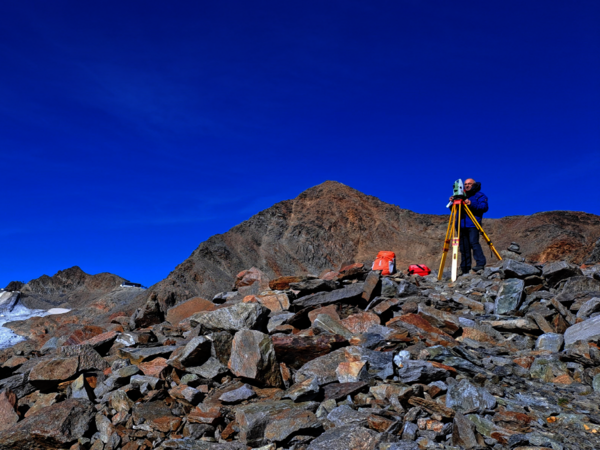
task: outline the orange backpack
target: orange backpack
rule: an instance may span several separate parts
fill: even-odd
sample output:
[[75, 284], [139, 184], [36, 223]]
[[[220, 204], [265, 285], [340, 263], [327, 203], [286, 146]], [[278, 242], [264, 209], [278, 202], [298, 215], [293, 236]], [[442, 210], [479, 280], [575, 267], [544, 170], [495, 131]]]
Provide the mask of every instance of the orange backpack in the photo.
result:
[[372, 270], [380, 270], [382, 275], [389, 275], [395, 273], [395, 253], [388, 251], [380, 251], [377, 255], [377, 257], [372, 266]]

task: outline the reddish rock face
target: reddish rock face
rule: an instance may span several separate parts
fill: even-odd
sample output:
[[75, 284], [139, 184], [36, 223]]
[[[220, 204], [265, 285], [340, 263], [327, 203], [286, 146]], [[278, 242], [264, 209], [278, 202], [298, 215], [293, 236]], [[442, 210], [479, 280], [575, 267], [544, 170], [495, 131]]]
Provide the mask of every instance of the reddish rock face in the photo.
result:
[[0, 448], [7, 450], [44, 449], [65, 448], [65, 444], [72, 442], [83, 436], [87, 430], [92, 419], [93, 407], [89, 401], [76, 399], [69, 399], [45, 408], [16, 424], [10, 429], [0, 434]]
[[284, 290], [289, 289], [290, 283], [294, 283], [302, 281], [304, 277], [294, 276], [286, 276], [282, 277], [279, 277], [275, 279], [270, 281], [269, 284], [270, 289], [275, 290]]
[[174, 325], [191, 316], [196, 313], [204, 311], [212, 311], [216, 309], [216, 305], [209, 301], [198, 297], [196, 297], [179, 304], [169, 309], [166, 315], [166, 321]]
[[33, 368], [29, 376], [29, 381], [62, 381], [67, 380], [76, 374], [79, 366], [79, 357], [70, 357], [68, 358], [56, 358], [41, 362]]
[[147, 376], [151, 376], [159, 378], [164, 374], [169, 366], [167, 363], [167, 359], [160, 357], [147, 362], [143, 362], [138, 364], [139, 369]]
[[364, 333], [373, 325], [380, 325], [381, 322], [379, 316], [373, 313], [367, 312], [363, 312], [356, 314], [352, 315], [341, 321], [344, 327], [345, 327], [353, 333], [355, 334]]
[[6, 390], [0, 393], [0, 431], [9, 429], [18, 422], [19, 418], [15, 410], [16, 401], [17, 401], [16, 395], [9, 390]]

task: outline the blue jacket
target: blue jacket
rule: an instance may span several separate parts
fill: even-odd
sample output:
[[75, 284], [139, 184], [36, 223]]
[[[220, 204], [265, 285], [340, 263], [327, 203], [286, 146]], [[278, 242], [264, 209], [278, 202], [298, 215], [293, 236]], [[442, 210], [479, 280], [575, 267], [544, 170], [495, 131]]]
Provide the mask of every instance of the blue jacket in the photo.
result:
[[[481, 226], [482, 222], [483, 214], [488, 211], [488, 197], [480, 191], [482, 183], [476, 182], [470, 191], [465, 191], [467, 198], [472, 203], [468, 207]], [[461, 218], [460, 227], [473, 228], [476, 226], [465, 211], [461, 211]]]

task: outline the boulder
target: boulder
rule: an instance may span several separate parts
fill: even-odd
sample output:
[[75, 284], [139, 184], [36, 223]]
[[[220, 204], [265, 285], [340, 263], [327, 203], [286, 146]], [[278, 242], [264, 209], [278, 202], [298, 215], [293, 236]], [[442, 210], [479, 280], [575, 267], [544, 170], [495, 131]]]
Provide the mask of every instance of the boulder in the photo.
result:
[[199, 312], [208, 311], [214, 311], [217, 307], [215, 304], [208, 300], [198, 297], [190, 299], [168, 309], [165, 320], [174, 325], [179, 323], [183, 320]]
[[236, 332], [240, 330], [260, 330], [265, 329], [268, 321], [269, 309], [261, 305], [254, 303], [239, 303], [235, 305], [208, 312], [197, 313], [190, 317], [190, 322], [193, 327], [201, 326], [202, 330], [213, 331], [221, 331]]
[[561, 293], [570, 293], [570, 294], [582, 292], [593, 291], [600, 291], [600, 281], [590, 277], [582, 276], [574, 276], [566, 279], [565, 283], [562, 288]]
[[465, 379], [448, 387], [446, 398], [446, 407], [465, 414], [472, 412], [481, 412], [493, 409], [496, 405], [496, 399], [485, 388], [475, 386]]
[[256, 330], [240, 330], [234, 336], [230, 360], [228, 364], [229, 369], [237, 376], [248, 378], [263, 383], [268, 386], [277, 387], [282, 386], [282, 380], [273, 345], [269, 336]]
[[297, 307], [303, 307], [301, 308], [323, 306], [342, 301], [347, 302], [356, 299], [361, 299], [364, 287], [364, 283], [355, 283], [340, 289], [328, 292], [320, 292], [296, 299], [293, 304]]
[[176, 368], [184, 371], [186, 367], [197, 366], [201, 365], [208, 360], [211, 355], [212, 342], [207, 338], [203, 336], [199, 336], [192, 339], [182, 348], [175, 351], [167, 363]]
[[69, 399], [49, 406], [26, 418], [9, 429], [0, 433], [0, 449], [9, 450], [67, 448], [78, 439], [84, 436], [88, 429], [93, 416], [93, 405], [89, 401], [78, 399]]
[[272, 341], [278, 361], [284, 363], [294, 369], [298, 369], [307, 363], [319, 357], [326, 355], [339, 348], [348, 345], [348, 341], [340, 335], [329, 335], [307, 336], [285, 335], [277, 334], [272, 336]]
[[29, 381], [35, 384], [45, 384], [45, 382], [54, 382], [56, 383], [67, 380], [74, 376], [77, 372], [79, 367], [79, 358], [75, 356], [76, 357], [64, 358], [54, 358], [40, 362], [34, 367], [29, 375]]
[[321, 385], [337, 381], [337, 375], [336, 371], [340, 363], [345, 362], [346, 361], [344, 349], [338, 349], [326, 355], [316, 358], [302, 366], [295, 374], [295, 382], [300, 382], [310, 378], [316, 378], [319, 385]]
[[310, 443], [306, 450], [375, 450], [379, 443], [379, 434], [373, 431], [357, 425], [346, 425], [329, 429]]
[[131, 317], [129, 325], [131, 330], [148, 327], [162, 322], [164, 318], [156, 293], [152, 292], [146, 303], [142, 308], [138, 308]]
[[495, 301], [495, 313], [501, 315], [509, 314], [517, 311], [523, 296], [525, 284], [523, 280], [514, 278], [504, 281]]
[[313, 402], [295, 403], [289, 400], [273, 401], [266, 400], [262, 402], [252, 403], [235, 408], [235, 419], [239, 428], [239, 440], [250, 445], [263, 442], [265, 432], [268, 424], [272, 422], [274, 417], [286, 410], [305, 411], [315, 411], [319, 403]]
[[549, 351], [555, 353], [559, 352], [561, 350], [564, 340], [563, 335], [555, 333], [545, 333], [538, 337], [536, 344], [536, 350]]
[[578, 311], [576, 317], [584, 320], [588, 318], [592, 314], [600, 311], [600, 298], [594, 297], [587, 301], [586, 301]]
[[347, 339], [352, 338], [352, 333], [346, 328], [338, 321], [334, 319], [329, 315], [325, 314], [320, 314], [315, 319], [312, 326], [316, 333], [327, 333], [333, 335], [338, 335], [342, 336]]
[[548, 285], [552, 287], [556, 286], [561, 281], [564, 279], [577, 276], [582, 276], [583, 274], [580, 268], [573, 264], [571, 264], [565, 261], [557, 261], [545, 265], [542, 270], [542, 275], [545, 279]]
[[529, 276], [535, 275], [539, 275], [543, 272], [536, 267], [526, 263], [513, 260], [514, 259], [507, 259], [503, 261], [502, 269], [503, 268], [506, 278], [525, 278]]
[[17, 399], [16, 395], [11, 391], [9, 390], [5, 390], [0, 393], [0, 432], [11, 428], [19, 421], [19, 417], [15, 410]]
[[600, 336], [600, 316], [596, 316], [582, 322], [574, 324], [567, 329], [564, 334], [564, 341], [566, 348], [578, 341], [587, 341]]

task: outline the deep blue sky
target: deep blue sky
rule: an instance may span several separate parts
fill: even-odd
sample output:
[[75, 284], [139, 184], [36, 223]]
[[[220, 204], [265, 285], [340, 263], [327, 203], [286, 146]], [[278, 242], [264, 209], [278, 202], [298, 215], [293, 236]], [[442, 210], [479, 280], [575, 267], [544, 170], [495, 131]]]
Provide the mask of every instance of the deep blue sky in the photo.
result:
[[41, 1], [3, 0], [0, 4], [0, 148], [2, 200], [0, 287], [14, 279], [25, 281], [75, 265], [90, 273], [108, 271], [149, 286], [163, 278], [209, 236], [224, 232], [263, 209], [326, 180], [336, 180], [381, 199], [421, 213], [447, 214], [445, 206], [455, 178], [476, 177], [491, 200], [489, 218], [564, 209], [600, 213], [600, 4], [597, 0], [559, 1], [336, 0], [236, 1]]

